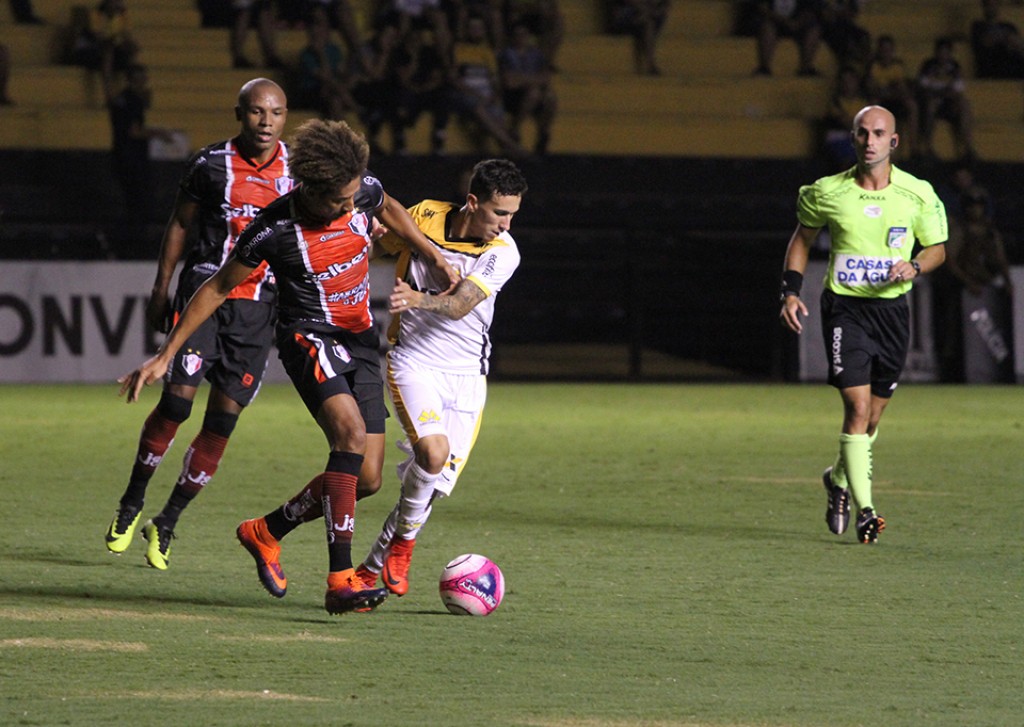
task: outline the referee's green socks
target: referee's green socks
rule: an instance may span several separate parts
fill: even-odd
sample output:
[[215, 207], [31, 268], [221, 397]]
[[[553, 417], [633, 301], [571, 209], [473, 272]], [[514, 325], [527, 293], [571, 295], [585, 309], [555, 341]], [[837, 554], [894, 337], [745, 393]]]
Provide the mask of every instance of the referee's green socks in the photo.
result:
[[840, 455], [847, 484], [857, 505], [858, 509], [873, 507], [872, 498], [872, 467], [871, 446], [873, 438], [865, 434], [848, 434], [842, 433], [840, 437]]

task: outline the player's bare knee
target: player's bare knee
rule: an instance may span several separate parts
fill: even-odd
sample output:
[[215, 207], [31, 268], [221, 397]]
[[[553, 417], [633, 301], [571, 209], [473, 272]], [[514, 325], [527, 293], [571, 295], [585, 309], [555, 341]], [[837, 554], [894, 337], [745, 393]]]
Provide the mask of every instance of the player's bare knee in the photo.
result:
[[435, 474], [440, 473], [448, 461], [450, 454], [449, 444], [446, 437], [438, 435], [432, 435], [419, 440], [414, 447], [416, 464], [428, 473]]

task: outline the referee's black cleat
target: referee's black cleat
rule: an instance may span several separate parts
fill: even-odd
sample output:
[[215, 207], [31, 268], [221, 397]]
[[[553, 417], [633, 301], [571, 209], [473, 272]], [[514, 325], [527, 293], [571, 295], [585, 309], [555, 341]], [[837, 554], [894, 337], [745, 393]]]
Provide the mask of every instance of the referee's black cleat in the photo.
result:
[[850, 517], [850, 510], [849, 505], [850, 499], [848, 490], [834, 485], [831, 476], [833, 467], [829, 467], [822, 473], [822, 481], [828, 495], [828, 501], [825, 519], [831, 532], [838, 535], [843, 534], [848, 528]]
[[856, 525], [858, 537], [861, 543], [868, 544], [874, 544], [877, 540], [878, 534], [885, 529], [885, 522], [884, 518], [876, 514], [872, 508], [865, 508], [859, 511]]

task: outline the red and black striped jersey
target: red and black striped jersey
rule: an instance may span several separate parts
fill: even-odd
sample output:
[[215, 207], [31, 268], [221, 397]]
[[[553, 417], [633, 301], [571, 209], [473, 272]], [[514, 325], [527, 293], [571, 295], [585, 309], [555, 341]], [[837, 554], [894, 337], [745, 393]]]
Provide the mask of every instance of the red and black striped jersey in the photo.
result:
[[367, 172], [355, 197], [355, 210], [325, 225], [307, 223], [297, 217], [294, 202], [295, 192], [284, 195], [261, 212], [241, 235], [233, 253], [234, 258], [247, 266], [255, 267], [266, 261], [274, 271], [278, 287], [278, 323], [283, 327], [341, 328], [357, 334], [368, 329], [374, 324], [370, 306], [369, 275], [370, 232], [373, 214], [383, 204], [384, 192], [379, 181]]
[[[293, 188], [293, 182], [288, 175], [288, 148], [279, 140], [277, 151], [267, 163], [259, 164], [238, 152], [237, 138], [208, 145], [194, 154], [180, 183], [181, 192], [198, 204], [198, 235], [187, 255], [177, 293], [187, 299], [202, 282], [216, 271], [226, 259], [242, 231], [263, 208]], [[262, 265], [230, 293], [228, 298], [273, 302], [275, 295], [274, 277], [267, 265]]]

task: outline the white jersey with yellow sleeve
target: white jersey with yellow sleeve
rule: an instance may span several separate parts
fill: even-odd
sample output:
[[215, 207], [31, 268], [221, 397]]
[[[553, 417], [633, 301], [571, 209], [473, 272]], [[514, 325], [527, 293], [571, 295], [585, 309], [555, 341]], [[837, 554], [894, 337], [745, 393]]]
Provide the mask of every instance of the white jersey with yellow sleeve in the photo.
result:
[[[416, 224], [441, 250], [446, 260], [466, 281], [479, 287], [487, 297], [461, 319], [453, 320], [437, 313], [415, 309], [404, 311], [393, 318], [387, 335], [395, 351], [409, 362], [453, 373], [487, 375], [491, 348], [489, 329], [493, 320], [496, 296], [518, 267], [521, 257], [513, 238], [506, 232], [492, 240], [466, 240], [451, 238], [451, 221], [460, 206], [449, 202], [426, 200], [408, 209]], [[445, 285], [437, 280], [428, 264], [392, 232], [378, 241], [385, 250], [399, 253], [395, 274], [417, 291], [437, 295], [444, 291]]]

